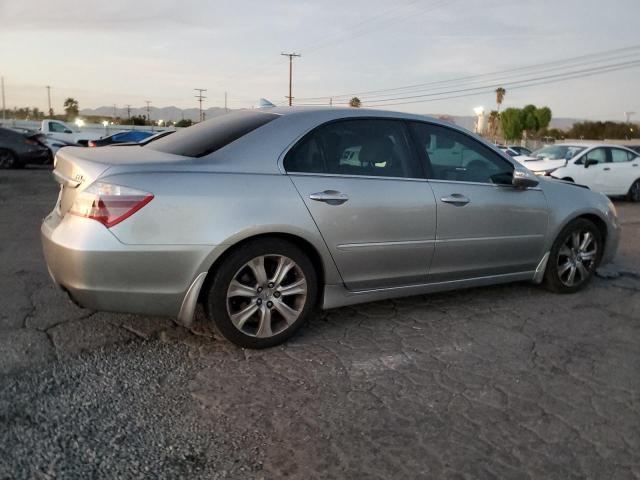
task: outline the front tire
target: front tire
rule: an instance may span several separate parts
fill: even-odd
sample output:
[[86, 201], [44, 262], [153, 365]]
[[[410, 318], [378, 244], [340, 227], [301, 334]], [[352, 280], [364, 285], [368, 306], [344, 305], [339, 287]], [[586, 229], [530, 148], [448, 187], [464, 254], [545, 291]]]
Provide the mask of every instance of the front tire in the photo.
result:
[[627, 195], [627, 199], [632, 202], [640, 202], [640, 179], [637, 179], [631, 186]]
[[214, 321], [221, 334], [231, 342], [241, 347], [259, 349], [277, 345], [289, 339], [305, 322], [315, 306], [317, 297], [317, 276], [311, 261], [294, 243], [274, 238], [264, 238], [250, 241], [240, 246], [229, 255], [216, 270], [207, 293], [206, 304], [208, 317]]
[[581, 218], [570, 222], [560, 233], [553, 244], [545, 273], [544, 284], [547, 289], [557, 293], [574, 293], [584, 288], [592, 278], [601, 259], [604, 243], [600, 232], [593, 222]]
[[7, 149], [0, 149], [0, 169], [7, 169], [20, 167], [19, 166], [16, 155], [11, 151]]

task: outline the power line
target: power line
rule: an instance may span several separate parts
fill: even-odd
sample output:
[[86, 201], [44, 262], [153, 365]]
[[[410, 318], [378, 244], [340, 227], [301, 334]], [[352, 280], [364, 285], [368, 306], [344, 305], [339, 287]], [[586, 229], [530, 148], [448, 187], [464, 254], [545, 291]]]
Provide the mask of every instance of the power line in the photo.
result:
[[[560, 68], [564, 66], [569, 67], [568, 63], [573, 63], [581, 60], [592, 59], [599, 57], [606, 57], [607, 59], [614, 54], [620, 54], [624, 52], [631, 52], [635, 50], [640, 50], [640, 44], [627, 47], [568, 58], [545, 62], [487, 73], [477, 74], [449, 79], [428, 82], [385, 89], [362, 91], [336, 95], [336, 94], [327, 95], [319, 97], [308, 97], [298, 98], [302, 101], [325, 100], [331, 96], [334, 101], [343, 98], [349, 98], [353, 96], [362, 96], [388, 92], [397, 92], [423, 87], [438, 85], [443, 85], [448, 86], [458, 83], [468, 83], [467, 81], [504, 74], [538, 69], [542, 67], [553, 67]], [[635, 54], [629, 53], [626, 56]], [[594, 62], [599, 60], [591, 60]]]
[[289, 59], [289, 95], [284, 97], [288, 99], [288, 103], [291, 107], [293, 98], [292, 93], [292, 72], [293, 58], [296, 57], [301, 57], [301, 54], [299, 54], [294, 52], [292, 53], [281, 53], [282, 56], [287, 56]]
[[[557, 75], [544, 77], [539, 77], [546, 80], [541, 80], [531, 79], [513, 83], [515, 84], [498, 84], [508, 86], [510, 90], [519, 89], [559, 82], [562, 81], [589, 77], [605, 73], [633, 68], [640, 67], [640, 61], [626, 62], [621, 64], [605, 66], [576, 72], [565, 72], [561, 78]], [[365, 105], [368, 107], [375, 107], [401, 105], [420, 103], [449, 99], [459, 98], [494, 92], [495, 85], [487, 85], [483, 87], [476, 87], [472, 89], [466, 89], [458, 90], [458, 92], [467, 92], [450, 96], [409, 101], [402, 101], [394, 103], [374, 104]], [[443, 95], [449, 93], [455, 93], [456, 91], [444, 92], [435, 95]], [[482, 88], [489, 88], [490, 90], [479, 91]], [[476, 90], [473, 92], [468, 92], [469, 90]], [[395, 99], [400, 100], [401, 98]]]
[[207, 89], [196, 88], [194, 89], [197, 93], [198, 92], [194, 97], [198, 99], [199, 105], [199, 120], [201, 123], [204, 119], [203, 111], [202, 106], [203, 99], [207, 98], [202, 93], [207, 91]]

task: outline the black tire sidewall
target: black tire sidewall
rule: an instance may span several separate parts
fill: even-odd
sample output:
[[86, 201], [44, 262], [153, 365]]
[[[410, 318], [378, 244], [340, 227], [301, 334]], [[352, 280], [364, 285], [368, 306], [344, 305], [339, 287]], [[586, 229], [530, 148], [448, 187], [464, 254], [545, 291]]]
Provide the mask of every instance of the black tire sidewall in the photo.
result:
[[[315, 307], [318, 293], [317, 275], [312, 263], [306, 254], [294, 244], [285, 240], [274, 238], [263, 238], [249, 241], [235, 248], [222, 262], [216, 269], [208, 288], [205, 304], [209, 319], [213, 321], [222, 335], [231, 342], [241, 347], [257, 349], [271, 347], [282, 343], [294, 335], [309, 317]], [[227, 300], [226, 296], [229, 284], [240, 268], [252, 259], [262, 255], [284, 255], [296, 262], [303, 272], [307, 283], [307, 297], [305, 305], [300, 315], [294, 324], [282, 332], [270, 338], [258, 338], [247, 335], [237, 329], [230, 319], [227, 309]]]
[[[551, 248], [544, 279], [545, 286], [550, 290], [559, 293], [574, 293], [583, 289], [592, 279], [596, 269], [599, 265], [603, 254], [604, 246], [604, 241], [600, 232], [593, 222], [584, 218], [580, 218], [572, 221], [564, 227], [558, 235]], [[570, 287], [563, 284], [558, 277], [557, 262], [558, 252], [570, 234], [577, 229], [582, 230], [587, 230], [595, 236], [598, 247], [597, 256], [595, 260], [595, 266], [590, 270], [588, 278], [577, 285]]]
[[638, 184], [640, 184], [640, 179], [636, 179], [632, 184], [629, 190], [627, 197], [628, 201], [634, 202], [640, 202], [640, 197], [638, 200], [634, 200], [633, 196], [633, 192], [632, 194], [634, 187]]
[[1, 163], [0, 164], [0, 169], [5, 169], [18, 168], [18, 164], [17, 157], [13, 151], [6, 149], [0, 149], [0, 155], [7, 154], [12, 159], [10, 164], [9, 165], [5, 165]]

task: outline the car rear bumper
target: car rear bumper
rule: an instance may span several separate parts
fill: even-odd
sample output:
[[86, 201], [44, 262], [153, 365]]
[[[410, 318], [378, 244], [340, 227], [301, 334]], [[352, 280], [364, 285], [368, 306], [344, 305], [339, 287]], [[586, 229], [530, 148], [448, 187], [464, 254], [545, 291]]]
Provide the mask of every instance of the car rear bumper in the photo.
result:
[[183, 303], [191, 286], [200, 274], [199, 270], [212, 250], [211, 246], [193, 245], [128, 245], [121, 242], [105, 227], [97, 221], [70, 215], [61, 218], [54, 210], [42, 223], [41, 236], [46, 263], [54, 282], [68, 292], [73, 301], [86, 308], [106, 311], [177, 316], [184, 307]]

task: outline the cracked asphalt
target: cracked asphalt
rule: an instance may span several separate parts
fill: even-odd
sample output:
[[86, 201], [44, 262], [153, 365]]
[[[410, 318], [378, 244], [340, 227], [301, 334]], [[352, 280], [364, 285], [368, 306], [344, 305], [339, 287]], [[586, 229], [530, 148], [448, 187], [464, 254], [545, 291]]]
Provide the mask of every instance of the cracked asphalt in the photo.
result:
[[195, 326], [187, 330], [164, 318], [90, 312], [74, 306], [50, 283], [39, 245], [39, 223], [55, 202], [56, 187], [46, 170], [0, 171], [0, 478], [439, 478], [578, 478], [611, 479], [640, 478], [640, 206], [616, 201], [624, 230], [617, 261], [580, 294], [558, 296], [526, 283], [498, 286], [373, 303], [319, 313], [292, 341], [281, 347], [260, 351], [240, 350], [220, 338], [199, 313]]

